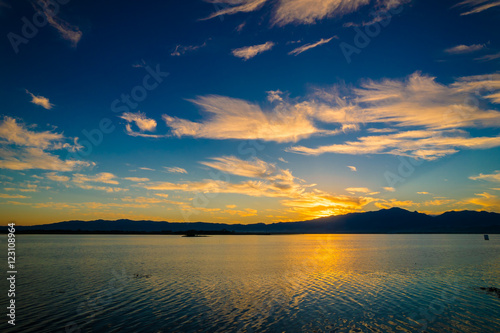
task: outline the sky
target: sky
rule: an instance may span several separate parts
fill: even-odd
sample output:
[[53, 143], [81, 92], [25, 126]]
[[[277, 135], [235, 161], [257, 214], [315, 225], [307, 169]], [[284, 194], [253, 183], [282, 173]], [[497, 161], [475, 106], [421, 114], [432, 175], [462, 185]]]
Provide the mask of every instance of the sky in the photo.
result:
[[121, 219], [191, 222], [248, 223], [310, 220], [319, 217], [395, 207], [432, 214], [453, 210], [482, 210], [500, 212], [500, 34], [498, 28], [499, 0], [268, 0], [108, 1], [48, 0], [28, 1], [0, 0], [0, 199], [1, 223], [15, 221], [20, 225], [34, 225], [68, 220]]

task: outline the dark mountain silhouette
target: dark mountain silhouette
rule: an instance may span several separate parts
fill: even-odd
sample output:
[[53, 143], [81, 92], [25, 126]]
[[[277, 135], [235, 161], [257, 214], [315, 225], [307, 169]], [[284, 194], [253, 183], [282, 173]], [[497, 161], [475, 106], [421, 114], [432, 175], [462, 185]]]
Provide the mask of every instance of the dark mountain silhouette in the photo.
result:
[[500, 233], [500, 214], [487, 212], [465, 211], [450, 211], [437, 216], [433, 216], [416, 212], [412, 212], [399, 208], [391, 208], [372, 212], [354, 213], [338, 216], [333, 216], [306, 221], [296, 222], [284, 222], [268, 224], [261, 223], [253, 224], [231, 224], [196, 222], [164, 222], [123, 220], [109, 221], [105, 220], [85, 221], [69, 221], [50, 224], [31, 226], [17, 226], [16, 230], [22, 232], [62, 232], [133, 233], [182, 233], [188, 231], [195, 231], [199, 234], [205, 234], [263, 233]]

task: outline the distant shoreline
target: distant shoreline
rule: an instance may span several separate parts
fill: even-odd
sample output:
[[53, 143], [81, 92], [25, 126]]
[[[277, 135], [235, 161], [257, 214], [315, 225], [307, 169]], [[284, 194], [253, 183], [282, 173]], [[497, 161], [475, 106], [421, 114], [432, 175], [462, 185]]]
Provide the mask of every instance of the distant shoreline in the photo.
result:
[[[42, 225], [26, 226], [16, 225], [16, 233], [23, 234], [107, 234], [168, 235], [260, 235], [301, 234], [500, 234], [500, 214], [491, 212], [463, 211], [450, 211], [437, 216], [432, 216], [417, 212], [412, 212], [399, 208], [393, 208], [370, 212], [356, 213], [321, 218], [312, 220], [292, 222], [258, 223], [253, 224], [196, 222], [163, 222], [143, 220], [98, 220], [88, 221], [74, 220]], [[7, 232], [7, 227], [0, 226], [0, 232]]]
[[[422, 235], [437, 234], [446, 234], [479, 235], [488, 234], [493, 235], [500, 234], [500, 232], [491, 232], [487, 233], [481, 232], [302, 232], [298, 233], [288, 232], [265, 233], [253, 232], [209, 232], [201, 231], [196, 233], [195, 237], [202, 236], [210, 236], [215, 235], [219, 236], [244, 235], [260, 235], [264, 236], [273, 235], [312, 235], [316, 234], [323, 235], [351, 235], [355, 234], [364, 235], [391, 235], [418, 234]], [[154, 232], [132, 231], [84, 231], [62, 230], [25, 230], [16, 232], [16, 234], [31, 234], [64, 235], [170, 235], [185, 236], [187, 232]], [[0, 233], [4, 234], [8, 233], [5, 230], [1, 230]]]

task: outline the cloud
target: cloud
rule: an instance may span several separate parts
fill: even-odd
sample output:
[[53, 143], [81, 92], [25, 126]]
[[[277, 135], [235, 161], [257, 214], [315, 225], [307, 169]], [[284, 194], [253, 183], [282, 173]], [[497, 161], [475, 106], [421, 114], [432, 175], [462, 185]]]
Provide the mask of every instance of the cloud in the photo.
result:
[[94, 163], [67, 159], [62, 161], [59, 156], [53, 155], [46, 151], [65, 150], [73, 152], [82, 148], [77, 142], [77, 138], [73, 139], [73, 143], [68, 143], [68, 139], [61, 134], [48, 131], [38, 132], [28, 130], [25, 125], [16, 121], [16, 119], [6, 116], [0, 124], [0, 168], [15, 170], [41, 169], [45, 170], [64, 171], [72, 171], [79, 168], [88, 167], [95, 165]]
[[465, 45], [461, 44], [454, 47], [443, 50], [447, 53], [452, 54], [459, 54], [470, 53], [478, 51], [484, 48], [486, 46], [483, 44], [479, 44]]
[[356, 172], [357, 170], [358, 169], [354, 166], [347, 166], [351, 171]]
[[225, 214], [236, 215], [238, 215], [242, 217], [256, 216], [258, 212], [257, 210], [248, 208], [243, 210], [239, 210], [229, 209], [223, 210], [219, 213]]
[[272, 90], [266, 92], [268, 96], [267, 95], [267, 100], [272, 103], [277, 101], [278, 102], [283, 102], [283, 100], [282, 96], [283, 92], [279, 90], [273, 91]]
[[290, 163], [283, 158], [281, 157], [279, 158], [278, 159], [278, 160], [284, 163]]
[[195, 51], [206, 46], [207, 45], [206, 40], [203, 44], [199, 45], [189, 45], [185, 46], [181, 45], [176, 45], [175, 49], [171, 54], [171, 56], [180, 56], [185, 54], [186, 53]]
[[317, 134], [325, 134], [334, 132], [317, 129], [306, 105], [278, 105], [269, 111], [263, 111], [259, 106], [240, 99], [214, 95], [198, 97], [192, 101], [210, 115], [211, 117], [201, 122], [194, 122], [165, 115], [162, 116], [167, 125], [171, 128], [172, 134], [179, 137], [186, 136], [215, 139], [260, 139], [265, 141], [288, 142], [295, 142], [301, 139]]
[[[388, 13], [386, 8], [383, 8], [373, 13], [374, 17], [369, 21], [364, 21], [361, 23], [347, 22], [343, 24], [344, 29], [345, 28], [354, 27], [363, 27], [372, 25], [383, 21], [386, 20], [389, 22], [392, 16], [392, 14]], [[382, 23], [383, 26], [385, 26], [389, 23]], [[394, 1], [399, 3], [398, 4], [397, 6], [401, 5], [399, 1]]]
[[[371, 133], [393, 133], [404, 127], [419, 127], [437, 132], [428, 135], [436, 136], [438, 130], [448, 130], [466, 128], [500, 127], [500, 112], [486, 108], [486, 103], [475, 103], [473, 99], [487, 102], [500, 103], [500, 74], [479, 75], [460, 78], [448, 85], [439, 84], [434, 78], [417, 72], [402, 80], [384, 79], [379, 81], [365, 80], [359, 88], [338, 86], [328, 89], [316, 89], [314, 93], [301, 100], [285, 98], [276, 91], [269, 95], [274, 104], [270, 109], [264, 110], [258, 105], [239, 99], [215, 95], [203, 96], [191, 101], [199, 106], [212, 117], [200, 122], [194, 122], [165, 115], [163, 117], [172, 134], [179, 137], [186, 136], [216, 139], [260, 139], [265, 141], [286, 142], [294, 142], [316, 135], [333, 135], [360, 130], [363, 125]], [[335, 125], [336, 129], [320, 129], [326, 124]], [[378, 128], [382, 124], [390, 128]]]
[[383, 200], [374, 203], [376, 207], [380, 208], [381, 209], [388, 209], [393, 207], [397, 207], [399, 208], [404, 207], [419, 206], [419, 204], [414, 202], [410, 200], [403, 201], [395, 199], [391, 199], [389, 200]]
[[382, 189], [384, 189], [386, 191], [390, 192], [394, 192], [396, 191], [395, 188], [391, 187], [382, 187]]
[[23, 183], [21, 183], [17, 185], [21, 187], [15, 188], [4, 188], [4, 190], [9, 191], [32, 192], [38, 192], [39, 189], [50, 189], [50, 187], [39, 188], [37, 184], [32, 184], [32, 183], [28, 181]]
[[461, 149], [487, 149], [500, 146], [500, 136], [494, 137], [469, 137], [466, 132], [458, 130], [444, 131], [430, 131], [422, 130], [420, 131], [409, 131], [386, 135], [361, 137], [356, 141], [348, 141], [344, 143], [310, 148], [299, 146], [288, 148], [287, 151], [308, 155], [319, 155], [325, 153], [333, 153], [357, 155], [366, 154], [387, 154], [412, 157], [427, 160], [434, 160], [438, 158], [456, 153]]
[[462, 16], [467, 15], [479, 13], [494, 7], [499, 6], [500, 6], [500, 1], [496, 0], [466, 0], [461, 2], [454, 6], [453, 7], [459, 6], [468, 8], [468, 11], [461, 13]]
[[472, 204], [477, 206], [481, 206], [481, 207], [490, 211], [496, 211], [500, 210], [500, 199], [498, 196], [485, 192], [477, 194], [474, 194], [477, 196], [474, 198], [466, 199], [464, 203]]
[[207, 20], [216, 17], [224, 15], [230, 15], [243, 12], [252, 12], [257, 10], [261, 8], [265, 4], [267, 0], [213, 0], [209, 1], [205, 1], [215, 4], [220, 4], [227, 5], [227, 7], [223, 8], [201, 20]]
[[185, 202], [181, 202], [175, 201], [156, 198], [146, 197], [124, 197], [126, 198], [121, 198], [121, 200], [127, 202], [131, 202], [139, 204], [167, 204], [182, 205], [186, 205], [186, 203]]
[[333, 36], [333, 37], [327, 39], [323, 39], [323, 38], [319, 41], [318, 42], [306, 44], [294, 49], [287, 54], [291, 55], [295, 55], [295, 56], [308, 50], [324, 44], [328, 43], [334, 38], [338, 38], [337, 36]]
[[0, 198], [5, 199], [21, 199], [30, 198], [30, 197], [22, 195], [17, 195], [1, 194], [0, 192]]
[[93, 182], [110, 184], [117, 185], [120, 183], [114, 179], [117, 177], [114, 174], [106, 172], [102, 172], [93, 176], [89, 176], [81, 174], [74, 174], [73, 177], [72, 181], [75, 183], [80, 183]]
[[500, 51], [499, 53], [493, 54], [485, 55], [481, 57], [476, 58], [473, 60], [480, 61], [488, 61], [495, 60], [500, 58]]
[[147, 182], [151, 180], [148, 178], [131, 177], [126, 177], [122, 179], [128, 180], [134, 182]]
[[184, 169], [179, 167], [164, 167], [165, 170], [170, 173], [180, 173], [185, 174], [189, 173]]
[[134, 68], [144, 68], [146, 67], [146, 63], [142, 58], [141, 61], [136, 63], [131, 66]]
[[54, 15], [53, 11], [48, 8], [53, 8], [49, 0], [39, 0], [38, 3], [40, 6], [40, 10], [44, 15], [47, 19], [49, 24], [54, 28], [59, 31], [62, 38], [70, 41], [72, 46], [76, 47], [82, 36], [82, 33], [78, 27], [70, 24], [67, 22]]
[[442, 206], [455, 202], [455, 200], [448, 199], [444, 200], [440, 199], [436, 199], [434, 200], [429, 200], [422, 203], [422, 205], [427, 206]]
[[149, 171], [157, 171], [155, 169], [144, 167], [139, 167], [139, 169]]
[[495, 173], [489, 174], [483, 174], [481, 173], [477, 176], [473, 176], [469, 177], [469, 179], [476, 180], [482, 180], [492, 182], [500, 182], [500, 170], [496, 170]]
[[425, 192], [417, 192], [417, 194], [425, 195], [429, 195], [432, 193], [427, 192], [423, 191]]
[[260, 178], [269, 179], [277, 174], [281, 170], [274, 164], [265, 162], [259, 159], [255, 159], [251, 161], [242, 160], [234, 156], [225, 156], [219, 157], [212, 158], [212, 161], [199, 162], [204, 165], [226, 173], [249, 178]]
[[232, 54], [236, 57], [238, 57], [244, 59], [245, 61], [249, 59], [254, 57], [259, 54], [272, 49], [272, 48], [275, 44], [270, 41], [266, 42], [267, 43], [252, 46], [248, 46], [239, 48], [232, 50]]
[[500, 112], [491, 110], [481, 110], [477, 106], [469, 104], [469, 94], [478, 92], [479, 88], [488, 88], [494, 90], [500, 90], [500, 74], [472, 76], [460, 78], [455, 82], [447, 86], [436, 82], [435, 78], [416, 72], [403, 81], [386, 79], [378, 82], [367, 80], [360, 88], [354, 89], [356, 106], [354, 110], [353, 118], [359, 121], [374, 123], [380, 122], [392, 123], [396, 126], [422, 126], [434, 129], [440, 129], [464, 127], [493, 127], [500, 125]]
[[357, 193], [368, 193], [372, 192], [371, 190], [365, 187], [359, 187], [357, 188], [351, 187], [344, 189], [348, 192]]
[[89, 190], [93, 190], [104, 191], [108, 193], [112, 193], [123, 192], [129, 191], [130, 190], [125, 188], [111, 187], [103, 186], [99, 186], [84, 184], [77, 184], [76, 186], [82, 189]]
[[56, 172], [52, 172], [50, 173], [45, 173], [46, 178], [53, 181], [62, 182], [67, 182], [71, 179], [69, 177], [65, 176], [57, 175]]
[[297, 213], [310, 218], [314, 218], [345, 214], [361, 210], [364, 206], [373, 201], [372, 198], [345, 196], [339, 196], [331, 194], [315, 189], [313, 191], [304, 193], [296, 198], [283, 200], [281, 202], [283, 205], [289, 207], [289, 211]]
[[18, 122], [13, 118], [6, 116], [0, 124], [0, 139], [5, 143], [16, 145], [18, 146], [31, 147], [43, 149], [53, 149], [62, 148], [61, 142], [64, 140], [64, 136], [59, 133], [54, 133], [49, 131], [39, 132], [29, 131], [24, 124]]
[[27, 90], [26, 89], [26, 93], [30, 95], [32, 98], [31, 103], [41, 106], [46, 109], [48, 110], [55, 106], [48, 101], [50, 100], [45, 97], [41, 96], [36, 96]]
[[319, 20], [329, 17], [335, 16], [340, 17], [346, 14], [354, 12], [363, 6], [367, 5], [371, 1], [367, 0], [281, 0], [278, 4], [274, 14], [273, 21], [274, 24], [281, 26], [292, 23], [299, 24], [312, 24]]
[[[480, 103], [471, 103], [471, 97], [487, 102], [500, 103], [500, 74], [482, 75], [463, 77], [448, 85], [443, 85], [436, 82], [434, 78], [416, 72], [404, 80], [365, 81], [360, 88], [353, 88], [341, 94], [339, 90], [317, 92], [319, 100], [307, 102], [312, 116], [324, 122], [335, 123], [344, 126], [349, 125], [355, 129], [362, 124], [368, 126], [383, 123], [392, 127], [421, 128], [417, 130], [403, 131], [385, 135], [359, 137], [357, 141], [353, 141], [314, 148], [300, 147], [292, 147], [287, 151], [316, 155], [328, 152], [350, 154], [376, 154], [380, 153], [419, 157], [427, 159], [433, 159], [458, 152], [457, 148], [474, 149], [484, 149], [498, 146], [499, 137], [471, 137], [463, 128], [500, 127], [500, 112], [482, 108]], [[379, 129], [368, 132], [380, 133]]]
[[[273, 14], [271, 20], [272, 25], [283, 26], [289, 24], [313, 24], [322, 19], [333, 17], [340, 17], [347, 14], [352, 13], [369, 4], [371, 0], [281, 0], [277, 1], [257, 0], [212, 0], [211, 3], [224, 5], [223, 8], [213, 13], [205, 19], [209, 19], [223, 15], [230, 15], [238, 13], [253, 12], [261, 9], [266, 2], [273, 6], [272, 10]], [[381, 0], [376, 3], [375, 7], [380, 11], [387, 11], [408, 2], [408, 0]]]
[[291, 212], [310, 218], [355, 211], [372, 201], [372, 198], [360, 198], [345, 196], [337, 196], [316, 189], [310, 190], [316, 184], [307, 184], [301, 179], [294, 177], [288, 169], [282, 169], [274, 164], [265, 162], [257, 158], [250, 160], [242, 160], [233, 156], [214, 157], [209, 161], [204, 161], [199, 163], [229, 175], [251, 178], [235, 184], [224, 180], [207, 179], [200, 181], [186, 181], [181, 183], [161, 182], [152, 182], [144, 185], [145, 189], [157, 191], [177, 191], [207, 193], [224, 193], [239, 194], [257, 197], [283, 198], [281, 202]]
[[[127, 134], [132, 136], [151, 137], [155, 138], [162, 137], [159, 135], [146, 134], [142, 132], [153, 132], [156, 130], [157, 122], [153, 119], [147, 118], [145, 114], [140, 112], [135, 113], [127, 112], [118, 117], [127, 121], [126, 128]], [[133, 130], [131, 124], [134, 123], [138, 127], [140, 132], [136, 132]]]
[[99, 183], [115, 185], [119, 185], [119, 182], [114, 178], [118, 178], [114, 174], [106, 172], [102, 172], [92, 176], [88, 175], [78, 174], [73, 174], [72, 183], [79, 188], [87, 190], [93, 190], [104, 191], [110, 193], [124, 192], [129, 191], [129, 189], [116, 187], [102, 186], [98, 185], [88, 184], [86, 183]]

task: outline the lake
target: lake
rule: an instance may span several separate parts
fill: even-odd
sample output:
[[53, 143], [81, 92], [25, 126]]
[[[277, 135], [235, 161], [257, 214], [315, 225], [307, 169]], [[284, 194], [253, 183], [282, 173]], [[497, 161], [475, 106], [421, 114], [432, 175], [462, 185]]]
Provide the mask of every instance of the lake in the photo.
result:
[[[6, 280], [2, 278], [3, 311], [0, 332], [363, 332], [500, 332], [500, 298], [479, 287], [500, 287], [500, 235], [490, 235], [490, 241], [483, 240], [483, 235], [322, 235], [218, 236], [189, 238], [177, 236], [99, 235], [17, 235], [16, 329], [6, 323]], [[6, 263], [6, 240], [2, 238], [2, 261]]]

